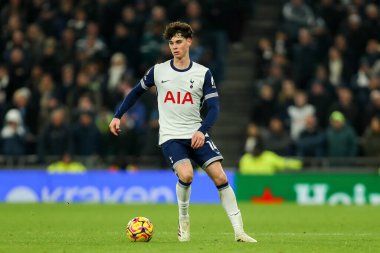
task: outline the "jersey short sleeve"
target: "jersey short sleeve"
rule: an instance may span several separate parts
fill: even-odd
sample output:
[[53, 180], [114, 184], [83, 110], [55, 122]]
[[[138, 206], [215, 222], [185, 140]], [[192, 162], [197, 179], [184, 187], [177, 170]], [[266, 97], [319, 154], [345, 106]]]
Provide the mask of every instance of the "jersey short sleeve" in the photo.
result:
[[218, 97], [218, 94], [214, 80], [210, 70], [207, 70], [206, 75], [205, 73], [205, 78], [203, 86], [203, 92], [204, 100], [206, 100], [213, 97]]
[[147, 90], [153, 86], [155, 85], [154, 80], [154, 66], [148, 70], [140, 81], [141, 86], [146, 90]]

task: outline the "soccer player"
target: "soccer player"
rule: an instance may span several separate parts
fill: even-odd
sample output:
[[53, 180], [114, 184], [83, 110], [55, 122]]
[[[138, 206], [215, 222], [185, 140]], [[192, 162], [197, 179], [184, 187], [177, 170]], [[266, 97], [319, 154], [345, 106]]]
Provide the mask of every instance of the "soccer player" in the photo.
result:
[[[173, 58], [163, 63], [154, 65], [126, 97], [116, 112], [109, 126], [112, 133], [117, 136], [120, 131], [120, 119], [123, 115], [137, 100], [144, 92], [154, 85], [156, 86], [159, 115], [159, 143], [165, 157], [172, 167], [178, 177], [176, 189], [179, 211], [179, 219], [178, 238], [180, 242], [190, 241], [189, 201], [193, 176], [193, 169], [190, 159], [202, 167], [215, 184], [219, 192], [221, 202], [232, 224], [235, 234], [235, 240], [239, 242], [257, 242], [244, 232], [242, 218], [233, 189], [229, 185], [226, 175], [221, 165], [223, 158], [220, 152], [210, 138], [208, 132], [218, 117], [219, 109], [218, 93], [210, 69], [190, 60], [189, 49], [192, 43], [193, 30], [187, 23], [179, 22], [172, 22], [166, 26], [163, 36], [168, 42]], [[207, 106], [207, 113], [203, 121], [200, 116], [200, 110], [204, 102]]]

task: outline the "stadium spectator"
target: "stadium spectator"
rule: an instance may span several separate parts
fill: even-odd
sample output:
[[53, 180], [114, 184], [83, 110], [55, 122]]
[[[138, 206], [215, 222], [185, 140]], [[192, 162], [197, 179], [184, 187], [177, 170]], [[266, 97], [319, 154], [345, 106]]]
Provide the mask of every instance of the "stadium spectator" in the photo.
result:
[[[345, 72], [345, 74], [350, 75], [356, 70], [358, 66], [358, 62], [356, 61], [355, 60], [355, 55], [352, 49], [353, 48], [350, 48], [348, 44], [347, 39], [343, 34], [337, 34], [334, 39], [334, 43], [333, 47], [334, 47], [339, 50], [339, 51], [342, 56], [344, 64]], [[349, 80], [348, 75], [344, 77], [348, 79], [346, 80]]]
[[121, 22], [128, 30], [132, 37], [136, 38], [139, 44], [143, 33], [143, 29], [145, 20], [145, 15], [142, 16], [137, 13], [135, 8], [132, 7], [134, 6], [127, 5], [122, 9], [121, 16]]
[[94, 166], [94, 162], [96, 157], [99, 153], [101, 141], [100, 137], [100, 133], [94, 121], [94, 114], [90, 111], [82, 111], [80, 114], [76, 124], [73, 126], [71, 131], [73, 144], [73, 154], [76, 155], [85, 157], [85, 164], [90, 167]]
[[68, 20], [67, 24], [67, 28], [73, 29], [76, 38], [80, 38], [84, 36], [87, 23], [87, 14], [85, 10], [81, 8], [77, 8], [72, 18]]
[[81, 114], [84, 113], [90, 113], [94, 115], [96, 112], [96, 108], [93, 101], [91, 97], [85, 94], [79, 98], [77, 107], [71, 112], [71, 118], [72, 122], [77, 122], [80, 117]]
[[[96, 98], [97, 96], [93, 90], [92, 90], [90, 85], [91, 83], [90, 77], [83, 68], [82, 71], [79, 72], [76, 77], [76, 82], [74, 87], [68, 98], [68, 104], [70, 108], [74, 108], [78, 106], [78, 103], [81, 97], [85, 95], [89, 97], [90, 97], [93, 102], [97, 102]], [[98, 108], [98, 105], [95, 106]]]
[[157, 5], [156, 5], [152, 7], [151, 11], [150, 16], [147, 21], [147, 23], [154, 23], [158, 24], [162, 26], [166, 25], [167, 21], [167, 17], [166, 10], [163, 6]]
[[315, 19], [313, 11], [308, 5], [304, 3], [304, 0], [291, 0], [283, 6], [282, 13], [285, 22], [283, 25], [286, 32], [292, 39], [296, 39], [299, 29], [312, 26], [315, 22]]
[[7, 68], [3, 65], [0, 65], [0, 127], [4, 126], [3, 125], [3, 120], [5, 113], [7, 105], [7, 90], [9, 90], [8, 86], [9, 84], [9, 77]]
[[317, 49], [309, 30], [305, 29], [300, 29], [298, 36], [298, 43], [294, 45], [292, 54], [293, 56], [294, 72], [294, 76], [297, 87], [301, 89], [306, 89], [307, 85], [313, 76], [314, 70], [316, 63], [317, 53]]
[[352, 88], [357, 105], [360, 108], [365, 108], [368, 104], [369, 99], [370, 101], [370, 93], [371, 91], [379, 88], [380, 86], [380, 78], [376, 73], [375, 75], [375, 71], [371, 71], [369, 68], [368, 63], [361, 63], [360, 68], [357, 74], [353, 76], [352, 84]]
[[368, 30], [369, 38], [379, 40], [380, 38], [380, 34], [379, 11], [379, 7], [374, 3], [370, 3], [365, 6], [365, 26]]
[[[213, 74], [215, 82], [220, 84], [220, 82], [224, 77], [225, 53], [228, 49], [227, 43], [228, 41], [228, 34], [229, 25], [225, 25], [228, 19], [228, 24], [233, 24], [230, 21], [233, 15], [228, 8], [229, 1], [224, 1], [222, 5], [220, 1], [200, 1], [201, 7], [199, 15], [202, 15], [202, 18], [192, 19], [190, 25], [194, 26], [194, 32], [200, 39], [201, 43], [205, 45], [206, 51], [203, 59], [199, 63], [209, 67]], [[235, 28], [235, 30], [241, 29], [241, 27]], [[191, 2], [198, 2], [196, 1], [188, 1]], [[197, 8], [190, 8], [193, 10]]]
[[86, 166], [83, 164], [77, 161], [73, 161], [72, 157], [69, 153], [65, 153], [62, 158], [62, 160], [59, 160], [48, 165], [47, 169], [49, 173], [82, 173], [86, 171]]
[[24, 86], [26, 83], [29, 77], [29, 71], [30, 71], [28, 63], [24, 53], [20, 48], [15, 48], [11, 50], [9, 59], [6, 59], [6, 61], [9, 77], [9, 83], [7, 91], [7, 99], [9, 102], [12, 98], [14, 91]]
[[58, 47], [60, 62], [64, 64], [73, 64], [76, 56], [76, 50], [75, 43], [76, 37], [75, 32], [73, 29], [69, 28], [65, 28], [62, 33], [62, 37], [58, 44]]
[[110, 141], [111, 143], [111, 132], [110, 134], [108, 125], [113, 116], [112, 112], [107, 108], [106, 107], [102, 107], [98, 112], [96, 115], [95, 122], [96, 126], [99, 131], [100, 135], [100, 142], [99, 153], [102, 159], [105, 160], [107, 156], [112, 155], [113, 155], [112, 151], [109, 147], [111, 146]]
[[133, 71], [128, 67], [127, 60], [122, 53], [114, 53], [111, 58], [111, 62], [106, 79], [106, 87], [102, 87], [106, 95], [107, 94], [105, 98], [109, 100], [104, 101], [106, 105], [110, 108], [115, 108], [116, 104], [115, 105], [115, 100], [117, 100], [117, 91], [118, 87], [124, 78], [128, 78], [130, 79], [133, 75]]
[[94, 60], [89, 61], [84, 64], [83, 69], [88, 76], [89, 78], [89, 86], [91, 91], [94, 92], [95, 97], [95, 103], [100, 109], [99, 105], [100, 106], [102, 102], [102, 97], [103, 95], [101, 90], [104, 82], [104, 75], [101, 70], [101, 66], [102, 64], [100, 60], [92, 59]]
[[190, 51], [190, 59], [193, 61], [199, 62], [199, 61], [203, 60], [206, 49], [200, 42], [200, 41], [198, 37], [195, 37], [193, 38], [192, 47]]
[[228, 21], [228, 25], [225, 26], [227, 30], [228, 39], [231, 44], [233, 49], [239, 50], [244, 48], [242, 42], [242, 35], [243, 35], [246, 22], [245, 21], [250, 15], [250, 6], [249, 8], [250, 1], [240, 0], [236, 0], [234, 1], [224, 1], [223, 5], [229, 17]]
[[374, 39], [371, 39], [367, 42], [365, 54], [363, 56], [368, 62], [371, 68], [380, 57], [379, 46], [378, 40]]
[[352, 91], [348, 88], [343, 86], [337, 88], [338, 101], [332, 104], [332, 105], [329, 110], [330, 114], [334, 111], [338, 111], [342, 113], [343, 113], [348, 124], [352, 126], [356, 131], [356, 133], [360, 134], [362, 133], [361, 124], [361, 115], [359, 114], [359, 110], [358, 106], [354, 103]]
[[363, 125], [369, 125], [371, 121], [371, 119], [375, 116], [380, 116], [380, 90], [373, 90], [370, 95], [370, 102], [367, 107], [365, 113], [365, 124]]
[[330, 127], [327, 128], [326, 132], [327, 152], [327, 156], [330, 157], [340, 158], [347, 157], [353, 157], [357, 155], [357, 138], [354, 130], [346, 121], [344, 114], [338, 111], [333, 111], [330, 117]]
[[35, 149], [35, 145], [38, 132], [38, 125], [36, 119], [38, 115], [38, 108], [32, 103], [31, 98], [31, 93], [28, 88], [23, 88], [16, 90], [13, 96], [13, 102], [11, 108], [17, 109], [20, 113], [22, 121], [24, 126], [27, 129], [26, 144], [27, 149], [25, 153], [32, 154]]
[[24, 58], [25, 56], [26, 61], [30, 60], [30, 56], [28, 55], [30, 50], [30, 46], [29, 42], [25, 39], [25, 35], [24, 35], [23, 31], [19, 30], [12, 32], [12, 36], [11, 40], [6, 43], [5, 47], [5, 51], [3, 56], [5, 59], [9, 59], [10, 57], [10, 55], [13, 49], [19, 49], [23, 52]]
[[32, 103], [33, 104], [37, 107], [39, 106], [39, 85], [44, 74], [43, 68], [38, 64], [34, 64], [31, 70], [30, 77], [27, 82], [26, 85], [26, 87], [30, 90]]
[[281, 66], [278, 64], [273, 63], [269, 68], [269, 70], [266, 78], [265, 81], [267, 83], [273, 88], [274, 94], [278, 94], [281, 88], [282, 82], [284, 78], [283, 70]]
[[[138, 48], [138, 37], [137, 37], [133, 35], [131, 30], [127, 26], [122, 23], [118, 23], [115, 27], [115, 31], [113, 36], [112, 36], [110, 44], [111, 44], [110, 49], [112, 54], [114, 55], [119, 52], [123, 54], [126, 58], [127, 59], [130, 66], [138, 66], [139, 63], [138, 58], [138, 51], [135, 49]], [[111, 62], [112, 64], [112, 59]]]
[[325, 137], [323, 131], [318, 127], [317, 118], [313, 115], [311, 115], [306, 118], [306, 128], [301, 132], [298, 140], [296, 143], [296, 155], [302, 157], [323, 157], [325, 154]]
[[45, 40], [43, 49], [41, 61], [39, 63], [44, 70], [45, 74], [50, 74], [56, 81], [58, 79], [60, 72], [60, 65], [59, 58], [57, 50], [57, 44], [56, 40], [52, 38], [49, 38]]
[[274, 53], [271, 43], [271, 41], [267, 38], [260, 38], [260, 39], [255, 50], [256, 52], [255, 72], [256, 72], [258, 78], [260, 78], [260, 79], [265, 77], [267, 73], [267, 69], [268, 69], [272, 60], [272, 57]]
[[368, 39], [368, 33], [366, 29], [363, 25], [362, 18], [357, 14], [353, 13], [349, 15], [347, 19], [348, 23], [343, 25], [342, 32], [343, 34], [347, 39], [348, 44], [350, 48], [352, 48], [354, 55], [354, 59], [353, 57], [354, 62], [358, 62], [360, 58], [360, 56], [364, 53], [366, 46], [366, 42]]
[[367, 101], [368, 101], [370, 97], [370, 93], [371, 93], [376, 90], [380, 90], [380, 76], [374, 73], [370, 77], [368, 88], [367, 99], [368, 97]]
[[22, 30], [23, 26], [23, 24], [21, 18], [20, 13], [16, 12], [11, 14], [10, 14], [8, 18], [6, 17], [4, 17], [4, 22], [1, 22], [2, 26], [2, 36], [0, 36], [0, 40], [2, 40], [2, 44], [5, 44], [12, 36], [13, 32], [14, 32], [18, 30]]
[[36, 22], [41, 28], [46, 36], [51, 37], [57, 37], [57, 32], [58, 30], [56, 25], [57, 25], [56, 21], [57, 19], [55, 7], [50, 3], [46, 1], [43, 1], [39, 14], [36, 20], [35, 19]]
[[162, 24], [153, 22], [149, 23], [143, 36], [140, 49], [142, 60], [140, 68], [140, 71], [145, 72], [149, 66], [153, 65], [157, 60], [162, 61], [161, 57], [163, 52], [163, 49], [165, 45], [165, 42], [161, 34], [162, 28]]
[[315, 114], [318, 120], [318, 125], [324, 129], [328, 126], [328, 124], [329, 110], [331, 106], [333, 101], [333, 97], [329, 89], [329, 87], [326, 87], [324, 83], [321, 81], [317, 80], [315, 81], [314, 81], [310, 88], [310, 90], [308, 94], [310, 104], [314, 106], [315, 108]]
[[266, 150], [268, 150], [282, 156], [289, 155], [290, 153], [291, 146], [292, 142], [290, 137], [285, 128], [284, 127], [283, 121], [278, 117], [273, 116], [275, 117], [272, 117], [269, 124], [268, 131], [263, 132], [262, 137], [263, 144]]
[[102, 39], [100, 38], [98, 25], [94, 22], [88, 22], [86, 26], [86, 31], [84, 35], [80, 37], [80, 38], [76, 43], [76, 48], [77, 52], [81, 54], [86, 60], [95, 59], [101, 60], [105, 60], [107, 55], [107, 51], [108, 49], [106, 45]]
[[290, 66], [288, 58], [285, 55], [277, 53], [273, 55], [272, 60], [272, 64], [281, 68], [282, 76], [283, 79], [287, 77], [291, 76], [291, 66]]
[[315, 74], [311, 82], [309, 83], [308, 87], [310, 90], [310, 86], [315, 82], [321, 82], [325, 88], [330, 93], [335, 93], [335, 89], [332, 85], [329, 80], [328, 70], [327, 69], [324, 65], [320, 64], [316, 66]]
[[27, 38], [30, 45], [30, 50], [31, 58], [32, 58], [34, 62], [40, 62], [42, 59], [43, 52], [43, 48], [45, 43], [45, 36], [41, 29], [36, 23], [29, 25], [27, 28]]
[[25, 12], [22, 8], [22, 1], [9, 1], [9, 4], [3, 7], [3, 9], [1, 9], [0, 15], [2, 23], [6, 23], [3, 21], [5, 21], [13, 14], [21, 15], [26, 13]]
[[283, 119], [287, 119], [288, 110], [289, 106], [294, 105], [294, 98], [297, 92], [295, 84], [291, 79], [287, 79], [282, 82], [280, 93], [279, 91], [277, 102], [279, 106], [280, 114]]
[[56, 22], [55, 26], [57, 30], [58, 36], [61, 35], [65, 28], [66, 28], [67, 24], [71, 17], [74, 11], [74, 2], [72, 1], [66, 1], [60, 0], [58, 6], [57, 7], [56, 14], [56, 18], [55, 22]]
[[66, 153], [72, 153], [72, 147], [71, 132], [69, 127], [65, 121], [65, 110], [62, 108], [56, 108], [51, 114], [50, 119], [43, 128], [39, 137], [38, 144], [38, 149], [39, 159], [43, 161], [47, 161], [52, 160], [50, 156], [61, 157]]
[[365, 156], [372, 157], [380, 157], [380, 117], [378, 116], [374, 116], [371, 120], [370, 124], [367, 128], [365, 132], [361, 141], [364, 153]]
[[328, 29], [325, 24], [324, 20], [318, 17], [315, 24], [310, 30], [316, 49], [316, 54], [315, 59], [317, 64], [318, 63], [322, 62], [325, 58], [325, 52], [328, 51], [328, 50], [331, 45], [331, 35], [328, 30]]
[[246, 135], [246, 139], [244, 145], [244, 153], [248, 153], [252, 152], [254, 148], [259, 137], [263, 134], [262, 131], [259, 126], [253, 123], [251, 123], [247, 126]]
[[308, 104], [308, 98], [306, 93], [302, 91], [298, 91], [295, 96], [294, 99], [294, 105], [289, 106], [288, 109], [288, 113], [290, 121], [290, 134], [291, 138], [293, 141], [297, 141], [300, 134], [305, 128], [306, 124], [306, 118], [311, 115], [315, 115], [315, 109], [313, 105]]
[[2, 92], [5, 92], [8, 87], [9, 81], [9, 76], [7, 67], [3, 65], [0, 65], [0, 88]]
[[332, 46], [329, 50], [327, 63], [326, 64], [326, 68], [328, 69], [329, 75], [329, 82], [335, 87], [348, 82], [350, 77], [350, 73], [348, 72], [347, 65], [342, 56], [340, 51], [336, 48]]
[[39, 112], [39, 127], [43, 124], [48, 121], [50, 114], [53, 110], [59, 106], [59, 102], [58, 97], [59, 97], [57, 88], [52, 76], [51, 74], [45, 73], [41, 78], [38, 88]]
[[262, 141], [259, 138], [256, 143], [252, 152], [244, 154], [239, 161], [239, 172], [244, 175], [251, 174], [271, 175], [288, 169], [293, 170], [300, 170], [302, 167], [302, 163], [300, 160], [294, 159], [285, 158], [276, 154], [273, 152], [264, 149]]
[[75, 83], [75, 75], [74, 66], [69, 64], [66, 64], [62, 66], [61, 71], [61, 75], [59, 87], [61, 95], [61, 102], [64, 104], [68, 105], [70, 112], [72, 109], [71, 107], [70, 109], [69, 98], [72, 97], [72, 93], [74, 89]]
[[24, 155], [26, 150], [26, 141], [27, 131], [23, 123], [21, 114], [19, 110], [15, 109], [10, 109], [5, 115], [5, 124], [1, 130], [1, 140], [2, 152], [4, 155], [8, 155], [14, 158], [17, 156]]
[[37, 21], [40, 14], [42, 10], [44, 3], [44, 1], [40, 1], [36, 0], [38, 1], [31, 1], [31, 3], [26, 6], [26, 13], [28, 18], [28, 22], [33, 22]]
[[338, 32], [340, 27], [339, 27], [344, 17], [344, 10], [338, 5], [334, 3], [334, 0], [321, 0], [317, 6], [317, 13], [315, 13], [323, 19], [332, 35], [334, 35]]
[[290, 46], [288, 36], [282, 31], [277, 31], [275, 35], [275, 39], [273, 44], [273, 49], [276, 54], [287, 56], [290, 52]]
[[270, 85], [266, 84], [265, 84], [260, 87], [260, 96], [256, 101], [253, 106], [250, 117], [250, 121], [260, 126], [263, 126], [268, 127], [271, 116], [275, 114], [278, 110], [275, 98], [273, 89]]
[[[207, 21], [202, 15], [202, 7], [201, 5], [198, 1], [192, 0], [188, 1], [186, 1], [182, 4], [186, 5], [184, 6], [185, 10], [184, 21], [188, 23], [192, 26], [194, 33], [196, 33], [202, 35], [202, 28], [207, 27]], [[177, 17], [180, 19], [183, 17]], [[201, 38], [204, 39], [204, 37]]]

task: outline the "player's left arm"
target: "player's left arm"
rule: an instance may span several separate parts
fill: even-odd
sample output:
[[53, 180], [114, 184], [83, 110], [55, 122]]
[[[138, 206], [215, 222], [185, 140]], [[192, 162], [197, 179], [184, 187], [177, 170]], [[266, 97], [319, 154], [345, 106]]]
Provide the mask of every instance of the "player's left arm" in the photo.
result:
[[114, 117], [109, 125], [110, 130], [114, 135], [118, 136], [121, 130], [120, 129], [120, 120], [123, 115], [134, 105], [144, 92], [154, 85], [154, 66], [150, 69], [149, 69], [145, 75], [140, 81], [125, 98], [115, 113]]
[[199, 148], [203, 146], [205, 141], [205, 136], [209, 129], [213, 126], [217, 119], [219, 114], [219, 102], [218, 93], [212, 76], [209, 70], [206, 73], [203, 88], [204, 102], [207, 107], [207, 112], [206, 116], [203, 121], [201, 126], [195, 134], [193, 135], [191, 144], [192, 148]]

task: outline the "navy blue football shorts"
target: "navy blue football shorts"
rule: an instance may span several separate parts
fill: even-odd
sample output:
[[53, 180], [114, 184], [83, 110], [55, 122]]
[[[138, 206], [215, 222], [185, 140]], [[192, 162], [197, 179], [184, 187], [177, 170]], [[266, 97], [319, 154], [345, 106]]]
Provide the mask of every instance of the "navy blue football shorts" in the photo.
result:
[[204, 145], [200, 148], [194, 150], [191, 146], [191, 139], [175, 139], [167, 141], [161, 145], [162, 151], [166, 159], [174, 169], [178, 164], [187, 160], [191, 160], [204, 169], [214, 161], [222, 161], [223, 157], [220, 152], [210, 138], [206, 137]]

